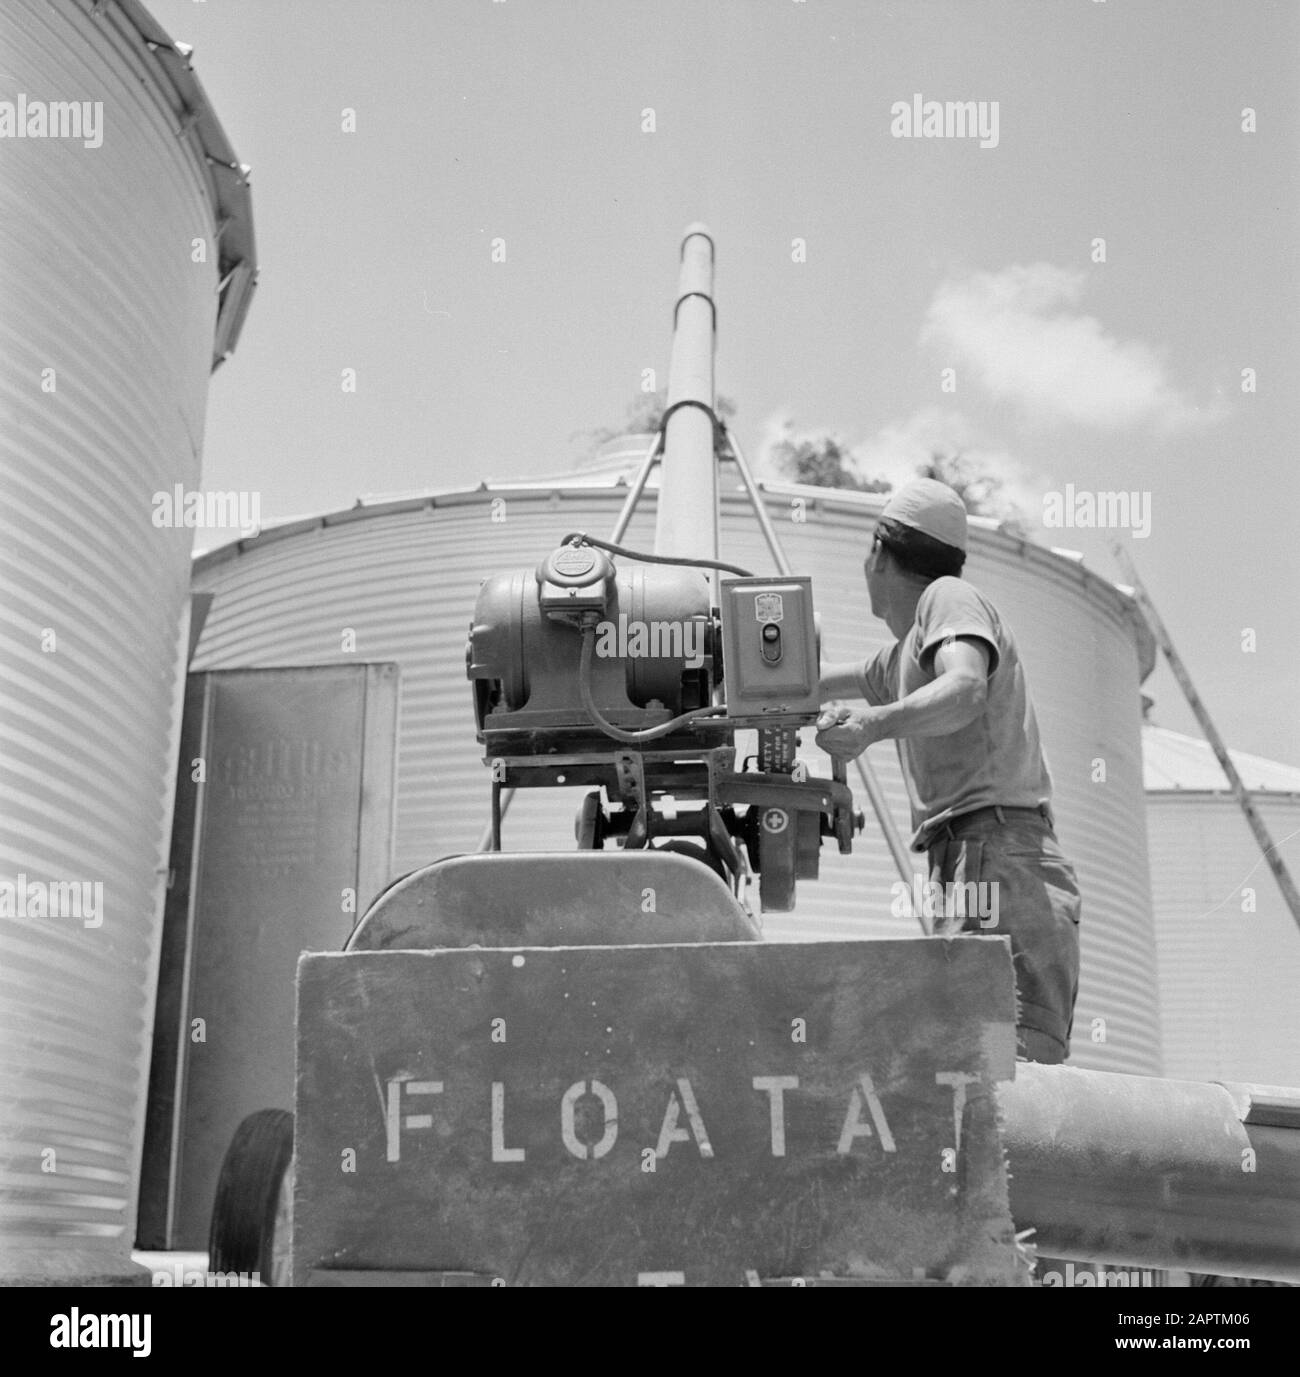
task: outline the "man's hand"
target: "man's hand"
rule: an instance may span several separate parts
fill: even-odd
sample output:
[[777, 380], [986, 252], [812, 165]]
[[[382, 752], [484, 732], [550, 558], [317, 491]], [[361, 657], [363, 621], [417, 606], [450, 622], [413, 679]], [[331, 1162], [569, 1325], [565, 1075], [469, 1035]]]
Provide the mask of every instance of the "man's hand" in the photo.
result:
[[884, 739], [882, 712], [872, 708], [860, 709], [832, 706], [823, 711], [817, 722], [816, 745], [837, 759], [850, 760], [856, 758], [873, 742]]

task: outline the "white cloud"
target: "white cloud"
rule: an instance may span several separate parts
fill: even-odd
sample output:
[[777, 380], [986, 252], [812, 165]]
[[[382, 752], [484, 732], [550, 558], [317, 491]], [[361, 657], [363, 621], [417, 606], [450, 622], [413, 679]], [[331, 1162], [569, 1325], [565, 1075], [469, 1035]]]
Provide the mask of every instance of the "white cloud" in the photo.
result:
[[1036, 419], [1061, 419], [1099, 427], [1119, 427], [1146, 423], [1172, 430], [1211, 418], [1218, 410], [1200, 409], [1169, 383], [1161, 358], [1143, 341], [1123, 342], [1106, 333], [1098, 319], [1074, 311], [1084, 295], [1086, 273], [1038, 263], [946, 281], [938, 288], [930, 304], [921, 335], [921, 343], [937, 343], [954, 351], [995, 397], [1017, 402]]
[[853, 446], [853, 454], [864, 475], [889, 478], [896, 486], [916, 476], [917, 467], [930, 461], [933, 453], [960, 453], [974, 471], [1001, 481], [1003, 496], [1030, 514], [1039, 509], [1045, 484], [1007, 450], [984, 440], [966, 416], [957, 411], [932, 408], [917, 412], [902, 421], [889, 422], [872, 436]]
[[793, 409], [784, 404], [766, 416], [762, 422], [753, 467], [757, 476], [765, 478], [778, 479], [783, 477], [774, 460], [774, 449], [781, 441], [794, 437]]

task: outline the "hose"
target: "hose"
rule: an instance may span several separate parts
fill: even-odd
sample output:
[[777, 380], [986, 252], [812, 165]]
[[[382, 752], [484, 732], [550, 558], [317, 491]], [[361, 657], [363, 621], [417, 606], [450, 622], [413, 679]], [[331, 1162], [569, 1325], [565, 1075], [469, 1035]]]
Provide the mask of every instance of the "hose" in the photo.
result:
[[593, 537], [583, 532], [574, 532], [565, 536], [560, 543], [566, 545], [572, 542], [585, 543], [613, 553], [644, 562], [714, 569], [735, 574], [741, 577], [755, 577], [751, 571], [735, 565], [714, 560], [659, 555], [634, 551], [622, 546]]

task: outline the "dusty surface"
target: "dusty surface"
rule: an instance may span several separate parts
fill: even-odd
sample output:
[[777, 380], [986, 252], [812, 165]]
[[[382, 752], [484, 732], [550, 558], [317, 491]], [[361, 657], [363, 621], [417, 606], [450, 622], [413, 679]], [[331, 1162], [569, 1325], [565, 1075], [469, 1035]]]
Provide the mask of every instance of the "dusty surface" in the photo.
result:
[[1005, 941], [978, 939], [334, 954], [304, 957], [299, 969], [299, 1058], [295, 1264], [299, 1285], [314, 1268], [468, 1272], [514, 1285], [634, 1285], [651, 1273], [705, 1285], [743, 1285], [746, 1278], [833, 1275], [1018, 1284], [1025, 1278], [1014, 1248], [992, 1082], [1012, 1076], [1013, 983]]

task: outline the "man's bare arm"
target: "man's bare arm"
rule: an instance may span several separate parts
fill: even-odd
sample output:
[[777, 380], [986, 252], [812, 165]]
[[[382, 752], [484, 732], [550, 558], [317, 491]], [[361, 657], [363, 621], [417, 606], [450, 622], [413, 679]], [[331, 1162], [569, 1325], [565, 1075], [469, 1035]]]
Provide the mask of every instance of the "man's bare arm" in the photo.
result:
[[844, 708], [828, 710], [819, 721], [817, 744], [833, 755], [853, 759], [872, 742], [895, 737], [947, 735], [971, 723], [983, 712], [987, 693], [988, 649], [978, 638], [961, 638], [940, 647], [935, 656], [936, 679], [897, 702], [864, 710]]
[[929, 737], [947, 735], [968, 725], [983, 711], [986, 702], [988, 652], [978, 641], [959, 641], [940, 648], [935, 657], [936, 678], [899, 701], [877, 709], [879, 720], [879, 739], [913, 736]]
[[860, 700], [863, 696], [861, 678], [863, 666], [861, 661], [822, 666], [820, 673], [820, 689], [822, 701], [840, 698], [856, 698]]

